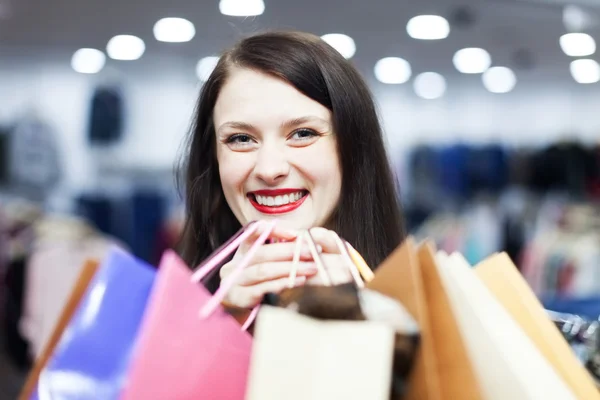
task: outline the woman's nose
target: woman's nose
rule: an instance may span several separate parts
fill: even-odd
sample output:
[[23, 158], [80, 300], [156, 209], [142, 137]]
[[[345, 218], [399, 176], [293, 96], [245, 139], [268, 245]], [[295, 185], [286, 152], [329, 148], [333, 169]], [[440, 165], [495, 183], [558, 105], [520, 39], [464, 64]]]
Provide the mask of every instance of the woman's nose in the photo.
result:
[[276, 185], [285, 179], [288, 175], [290, 170], [290, 166], [285, 154], [285, 151], [274, 146], [265, 146], [258, 151], [254, 172], [257, 178], [268, 185]]

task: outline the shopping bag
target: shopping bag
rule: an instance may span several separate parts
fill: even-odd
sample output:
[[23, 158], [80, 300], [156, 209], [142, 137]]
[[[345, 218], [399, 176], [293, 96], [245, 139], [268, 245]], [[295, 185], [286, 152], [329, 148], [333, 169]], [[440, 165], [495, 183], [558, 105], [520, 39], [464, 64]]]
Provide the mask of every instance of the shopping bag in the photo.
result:
[[540, 302], [516, 267], [505, 253], [500, 253], [489, 257], [476, 266], [474, 270], [476, 274], [487, 288], [510, 314], [560, 375], [567, 383], [579, 399], [584, 400], [600, 399], [600, 394], [591, 376], [579, 361], [567, 342], [551, 320]]
[[434, 343], [428, 310], [428, 306], [424, 292], [424, 284], [419, 267], [415, 246], [412, 239], [408, 239], [383, 262], [375, 271], [374, 277], [366, 286], [371, 289], [393, 298], [403, 304], [416, 321], [419, 327], [421, 336], [419, 349], [410, 381], [405, 397], [409, 400], [442, 400]]
[[[200, 398], [213, 399], [244, 399], [252, 342], [252, 338], [221, 305], [224, 296], [258, 249], [267, 239], [276, 222], [265, 223], [254, 223], [244, 228], [212, 256], [194, 274], [175, 253], [169, 251], [164, 254], [159, 267], [155, 289], [152, 294], [133, 362], [129, 371], [127, 384], [122, 395], [121, 400], [196, 400]], [[215, 295], [211, 295], [199, 282], [213, 270], [261, 225], [266, 228], [240, 261], [228, 279], [224, 280]]]
[[518, 399], [529, 400], [545, 399], [550, 400], [575, 400], [576, 397], [564, 380], [558, 375], [552, 366], [531, 340], [494, 296], [477, 277], [468, 262], [458, 253], [449, 255], [439, 252], [436, 256], [438, 271], [448, 294], [452, 308], [457, 316], [458, 325], [471, 359], [485, 399], [492, 400]]
[[35, 360], [34, 365], [29, 373], [25, 384], [18, 399], [21, 400], [26, 400], [30, 398], [37, 384], [39, 376], [41, 372], [48, 362], [54, 351], [64, 331], [75, 312], [98, 268], [98, 261], [88, 260], [80, 272], [75, 284], [46, 344], [45, 345], [39, 357]]
[[258, 313], [252, 359], [251, 372], [246, 400], [327, 400], [334, 399], [357, 400], [388, 400], [390, 395], [392, 365], [393, 361], [394, 331], [391, 327], [384, 324], [364, 321], [326, 321], [310, 318], [280, 307], [264, 306]]
[[423, 283], [423, 293], [426, 301], [431, 341], [435, 354], [436, 368], [441, 399], [479, 400], [483, 398], [480, 385], [476, 376], [475, 371], [458, 326], [456, 314], [450, 305], [447, 291], [438, 272], [435, 259], [435, 249], [432, 243], [427, 242], [420, 245], [417, 250], [417, 262]]
[[53, 356], [40, 375], [37, 387], [32, 398], [41, 400], [52, 399], [104, 400], [118, 399], [121, 392], [139, 327], [154, 280], [156, 272], [154, 268], [119, 249], [114, 249], [103, 262], [86, 292], [73, 318], [64, 332]]

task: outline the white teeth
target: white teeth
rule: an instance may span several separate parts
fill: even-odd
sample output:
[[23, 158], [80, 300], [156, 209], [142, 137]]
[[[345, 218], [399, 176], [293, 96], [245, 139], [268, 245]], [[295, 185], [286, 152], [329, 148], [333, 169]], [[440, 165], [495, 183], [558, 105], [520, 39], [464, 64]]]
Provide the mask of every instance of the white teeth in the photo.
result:
[[265, 196], [255, 195], [256, 202], [261, 205], [274, 206], [279, 206], [288, 204], [300, 200], [303, 196], [303, 192], [296, 192], [296, 193], [284, 195], [274, 196]]

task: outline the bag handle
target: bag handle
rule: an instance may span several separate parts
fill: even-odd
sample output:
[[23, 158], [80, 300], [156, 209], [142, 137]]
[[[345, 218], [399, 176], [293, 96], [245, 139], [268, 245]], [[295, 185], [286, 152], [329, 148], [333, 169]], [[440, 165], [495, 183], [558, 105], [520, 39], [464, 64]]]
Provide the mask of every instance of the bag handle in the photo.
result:
[[[297, 239], [292, 265], [292, 270], [289, 278], [288, 287], [293, 287], [296, 278], [302, 241], [306, 240], [308, 244], [311, 254], [317, 266], [317, 268], [325, 286], [332, 286], [332, 281], [327, 271], [323, 260], [317, 249], [315, 242], [309, 230], [301, 232]], [[350, 255], [344, 241], [333, 231], [334, 239], [342, 257], [343, 258], [351, 273], [353, 279], [358, 288], [364, 288], [364, 282], [360, 272]]]
[[[266, 241], [277, 223], [276, 219], [265, 223], [266, 228], [252, 245], [248, 251], [237, 264], [231, 274], [222, 282], [220, 287], [199, 312], [201, 318], [206, 318], [213, 314], [220, 305], [226, 295], [233, 286], [239, 276], [248, 265], [259, 247]], [[212, 270], [230, 254], [245, 240], [264, 223], [258, 222], [252, 224], [250, 228], [245, 231], [228, 245], [223, 251], [210, 260], [195, 274], [195, 278], [202, 277]]]

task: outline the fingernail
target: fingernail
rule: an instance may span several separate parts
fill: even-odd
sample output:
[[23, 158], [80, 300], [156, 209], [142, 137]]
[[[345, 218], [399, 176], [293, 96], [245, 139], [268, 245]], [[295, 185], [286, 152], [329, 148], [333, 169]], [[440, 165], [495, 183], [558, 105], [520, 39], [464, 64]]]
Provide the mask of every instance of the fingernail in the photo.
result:
[[316, 247], [317, 247], [317, 251], [320, 253], [322, 253], [323, 249], [322, 246], [317, 244]]

